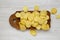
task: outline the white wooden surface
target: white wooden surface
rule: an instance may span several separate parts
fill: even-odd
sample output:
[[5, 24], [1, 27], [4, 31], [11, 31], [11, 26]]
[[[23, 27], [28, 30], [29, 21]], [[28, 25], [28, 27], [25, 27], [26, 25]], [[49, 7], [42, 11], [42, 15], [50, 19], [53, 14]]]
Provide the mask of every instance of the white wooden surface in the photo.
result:
[[9, 23], [9, 16], [13, 13], [18, 10], [22, 10], [22, 8], [25, 4], [26, 5], [28, 6], [30, 10], [33, 10], [34, 5], [39, 5], [40, 9], [46, 9], [50, 10], [51, 8], [56, 7], [58, 11], [57, 14], [59, 14], [60, 12], [60, 0], [0, 0], [0, 40], [60, 40], [60, 19], [56, 19], [55, 16], [56, 15], [51, 15], [51, 29], [50, 30], [46, 32], [42, 31], [38, 31], [37, 34], [37, 36], [32, 36], [29, 34], [29, 30], [24, 32], [19, 31], [11, 27]]

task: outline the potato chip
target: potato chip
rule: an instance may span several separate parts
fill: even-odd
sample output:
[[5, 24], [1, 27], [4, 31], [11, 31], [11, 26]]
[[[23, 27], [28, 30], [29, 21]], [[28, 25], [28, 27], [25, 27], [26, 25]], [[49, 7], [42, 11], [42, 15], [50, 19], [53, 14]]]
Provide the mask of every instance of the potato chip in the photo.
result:
[[28, 12], [28, 7], [26, 6], [24, 6], [23, 9], [24, 12]]
[[26, 29], [26, 28], [23, 24], [19, 23], [20, 29], [21, 31], [25, 31]]
[[34, 21], [37, 22], [41, 19], [39, 18], [41, 17], [37, 16], [35, 18], [34, 16]]
[[20, 23], [24, 25], [26, 25], [26, 21], [28, 21], [24, 19], [20, 19]]
[[30, 13], [28, 17], [28, 20], [31, 21], [33, 20], [33, 17], [31, 13]]
[[16, 13], [15, 15], [16, 17], [20, 17], [20, 13]]
[[35, 27], [37, 28], [35, 29], [40, 30], [41, 29], [41, 25], [39, 25]]
[[26, 21], [26, 27], [29, 28], [31, 27], [31, 22], [30, 21]]
[[34, 36], [36, 36], [37, 32], [36, 34], [36, 30], [30, 30], [30, 34]]
[[20, 13], [20, 18], [23, 19], [24, 19], [24, 17], [25, 13], [23, 12]]
[[42, 10], [40, 13], [41, 16], [46, 16], [47, 15], [47, 11], [46, 10]]
[[38, 24], [37, 22], [32, 22], [32, 27], [36, 27]]
[[35, 16], [39, 16], [39, 12], [38, 11], [34, 11], [32, 14]]
[[39, 10], [39, 6], [35, 5], [34, 8], [35, 11], [38, 11]]
[[49, 25], [47, 24], [42, 24], [42, 30], [49, 30]]
[[45, 21], [46, 20], [40, 19], [38, 22], [39, 24], [43, 24]]
[[57, 9], [56, 8], [52, 8], [51, 11], [52, 14], [56, 14], [57, 13]]
[[60, 14], [56, 15], [56, 18], [59, 19], [60, 19]]

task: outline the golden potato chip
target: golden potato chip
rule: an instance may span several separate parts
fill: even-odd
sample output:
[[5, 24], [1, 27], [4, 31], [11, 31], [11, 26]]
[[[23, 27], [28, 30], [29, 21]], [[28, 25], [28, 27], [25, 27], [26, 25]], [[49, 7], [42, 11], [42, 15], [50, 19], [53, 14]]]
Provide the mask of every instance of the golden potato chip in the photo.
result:
[[38, 23], [41, 24], [43, 24], [45, 21], [46, 20], [40, 19]]
[[34, 36], [36, 36], [37, 32], [36, 34], [36, 30], [30, 30], [30, 34]]
[[40, 30], [41, 29], [41, 25], [39, 25], [35, 27], [37, 28], [35, 29]]
[[56, 8], [52, 8], [51, 11], [52, 14], [56, 14], [57, 13], [57, 9]]
[[28, 21], [24, 19], [20, 19], [20, 23], [24, 25], [26, 25], [26, 21]]
[[16, 13], [15, 15], [16, 17], [20, 17], [20, 13]]
[[47, 24], [49, 22], [47, 21], [46, 21], [42, 24]]
[[45, 19], [47, 17], [45, 16], [40, 15], [39, 17], [42, 19]]
[[28, 7], [26, 6], [24, 6], [23, 9], [24, 12], [28, 12]]
[[20, 29], [21, 31], [25, 31], [26, 29], [26, 28], [23, 24], [19, 23]]
[[56, 18], [59, 19], [60, 19], [60, 14], [56, 15]]
[[35, 16], [39, 16], [39, 12], [38, 11], [34, 11], [32, 14]]
[[25, 15], [22, 17], [27, 20], [28, 18], [28, 14], [26, 12]]
[[47, 21], [49, 18], [48, 14], [46, 17]]
[[47, 24], [42, 24], [42, 30], [49, 30], [49, 25]]
[[48, 15], [44, 16], [40, 16], [41, 19], [45, 21], [46, 21], [50, 18], [49, 17]]
[[47, 15], [47, 11], [46, 10], [42, 10], [40, 13], [41, 16], [46, 16]]
[[25, 13], [23, 12], [20, 13], [20, 18], [23, 19], [24, 19], [24, 17]]
[[36, 27], [38, 24], [37, 22], [32, 22], [32, 27]]
[[34, 8], [35, 11], [38, 11], [39, 10], [39, 6], [35, 5]]
[[30, 21], [26, 21], [26, 27], [29, 28], [31, 27], [31, 22]]
[[33, 18], [32, 14], [29, 14], [28, 19], [30, 21], [34, 20], [33, 19]]
[[37, 15], [35, 18], [34, 16], [34, 21], [37, 22], [38, 22], [38, 18], [39, 19]]

